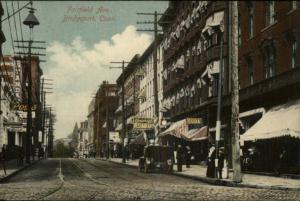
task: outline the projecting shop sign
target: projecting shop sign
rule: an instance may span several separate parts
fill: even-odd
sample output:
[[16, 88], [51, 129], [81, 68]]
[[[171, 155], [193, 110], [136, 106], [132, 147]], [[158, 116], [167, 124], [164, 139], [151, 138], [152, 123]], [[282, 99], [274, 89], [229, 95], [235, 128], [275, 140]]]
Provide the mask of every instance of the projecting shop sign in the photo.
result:
[[148, 129], [153, 129], [154, 127], [154, 119], [149, 118], [145, 118], [135, 117], [133, 120], [133, 128], [136, 129], [143, 129], [141, 130]]

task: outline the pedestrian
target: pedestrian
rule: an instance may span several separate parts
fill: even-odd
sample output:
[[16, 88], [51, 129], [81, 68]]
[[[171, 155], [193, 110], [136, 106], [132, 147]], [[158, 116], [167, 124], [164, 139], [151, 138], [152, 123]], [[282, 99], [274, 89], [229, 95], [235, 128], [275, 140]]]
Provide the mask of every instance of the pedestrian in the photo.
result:
[[6, 174], [6, 163], [5, 165], [6, 159], [6, 146], [7, 145], [3, 144], [1, 152], [1, 161], [4, 172], [5, 176]]
[[218, 173], [220, 179], [222, 179], [222, 172], [224, 165], [224, 158], [225, 160], [224, 152], [224, 148], [221, 147], [219, 150], [218, 157], [218, 171], [219, 175]]
[[186, 146], [186, 155], [185, 153], [186, 161], [186, 167], [189, 168], [190, 168], [191, 158], [192, 153], [191, 152], [191, 148], [188, 146]]
[[183, 155], [183, 153], [184, 155], [183, 150], [181, 145], [178, 145], [177, 150], [177, 168], [178, 172], [182, 172]]
[[215, 176], [215, 151], [216, 153], [215, 147], [216, 146], [212, 145], [209, 150], [209, 152], [207, 162], [207, 174], [206, 172], [207, 177], [209, 177], [214, 178]]
[[278, 163], [277, 163], [275, 171], [278, 176], [282, 175], [281, 174], [286, 172], [287, 160], [287, 152], [285, 148], [286, 147], [282, 147], [279, 157]]

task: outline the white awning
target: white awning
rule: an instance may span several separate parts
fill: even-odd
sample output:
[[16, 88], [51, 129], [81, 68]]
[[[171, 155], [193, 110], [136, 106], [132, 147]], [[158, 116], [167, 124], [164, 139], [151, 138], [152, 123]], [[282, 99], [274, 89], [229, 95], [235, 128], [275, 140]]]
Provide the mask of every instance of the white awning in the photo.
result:
[[217, 12], [213, 14], [208, 18], [207, 18], [205, 27], [203, 28], [202, 33], [203, 33], [210, 30], [212, 28], [210, 27], [219, 26], [221, 24], [224, 18], [224, 11], [221, 11]]
[[300, 98], [299, 100], [293, 101], [273, 108], [266, 112], [261, 119], [242, 135], [240, 137], [240, 141], [252, 141], [264, 139], [269, 139], [279, 137], [288, 136], [298, 138], [300, 138]]
[[134, 116], [130, 116], [129, 119], [128, 117], [126, 123], [129, 124], [133, 124], [133, 122]]

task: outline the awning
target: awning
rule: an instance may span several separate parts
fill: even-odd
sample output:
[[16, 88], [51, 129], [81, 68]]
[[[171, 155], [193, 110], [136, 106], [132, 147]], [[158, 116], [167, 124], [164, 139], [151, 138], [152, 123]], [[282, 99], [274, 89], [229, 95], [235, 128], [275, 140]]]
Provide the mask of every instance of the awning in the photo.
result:
[[199, 141], [204, 140], [208, 138], [208, 128], [207, 126], [203, 126], [203, 127], [195, 129], [193, 129], [189, 130], [186, 134], [182, 134], [182, 136], [185, 140], [190, 141]]
[[211, 28], [215, 26], [219, 26], [222, 22], [224, 18], [224, 11], [219, 11], [221, 12], [217, 12], [213, 14], [208, 18], [207, 18], [205, 27], [203, 28], [202, 33], [206, 32], [207, 31], [211, 31]]
[[133, 124], [133, 122], [134, 116], [130, 116], [129, 119], [128, 117], [126, 123], [129, 124]]
[[300, 99], [298, 100], [289, 102], [283, 105], [277, 106], [271, 109], [264, 114], [261, 119], [242, 135], [240, 137], [240, 141], [253, 141], [265, 139], [269, 139], [279, 137], [288, 136], [298, 138], [300, 138]]
[[172, 124], [171, 125], [168, 129], [163, 132], [159, 134], [159, 137], [162, 137], [166, 135], [171, 135], [175, 136], [179, 138], [181, 138], [180, 134], [177, 134], [179, 133], [175, 131], [181, 126], [184, 125], [186, 120], [184, 119], [181, 120], [176, 122], [175, 122]]
[[130, 142], [130, 144], [145, 145], [146, 145], [146, 140], [144, 134], [145, 133], [142, 133], [138, 135], [134, 140]]

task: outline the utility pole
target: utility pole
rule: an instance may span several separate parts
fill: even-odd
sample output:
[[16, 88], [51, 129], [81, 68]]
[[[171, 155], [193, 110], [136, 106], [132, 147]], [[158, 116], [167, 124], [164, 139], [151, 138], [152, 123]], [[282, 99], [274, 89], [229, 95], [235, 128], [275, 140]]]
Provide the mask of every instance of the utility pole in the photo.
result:
[[221, 27], [219, 31], [220, 35], [220, 61], [218, 85], [218, 103], [217, 112], [216, 131], [216, 160], [215, 164], [216, 164], [215, 172], [215, 176], [217, 179], [218, 167], [219, 146], [221, 131], [221, 117], [222, 99], [222, 87], [223, 69], [223, 30]]
[[[145, 30], [139, 29], [136, 31], [149, 31], [154, 32], [154, 38], [153, 57], [153, 70], [154, 76], [153, 83], [154, 101], [155, 116], [157, 121], [156, 123], [156, 127], [157, 126], [159, 118], [159, 107], [158, 92], [157, 73], [157, 61], [158, 63], [157, 56], [157, 43], [158, 37], [157, 39], [158, 33], [158, 21], [157, 19], [158, 15], [162, 15], [161, 13], [157, 13], [157, 11], [153, 12], [155, 13], [137, 13], [137, 15], [149, 15], [154, 17], [154, 21], [153, 22], [149, 21], [141, 22], [137, 22], [137, 24], [152, 24], [154, 25], [154, 29], [152, 30]], [[155, 141], [156, 136], [154, 134], [154, 143]]]
[[238, 66], [238, 1], [229, 1], [229, 14], [232, 21], [230, 22], [232, 30], [231, 31], [231, 49], [229, 55], [231, 55], [232, 73], [231, 79], [232, 83], [231, 101], [232, 103], [231, 126], [231, 131], [232, 151], [232, 155], [233, 177], [233, 181], [238, 182], [242, 182], [241, 167], [240, 160], [240, 156], [239, 133], [239, 99]]
[[111, 62], [109, 63], [117, 64], [121, 63], [123, 65], [120, 67], [109, 67], [112, 68], [122, 68], [122, 87], [122, 163], [126, 163], [126, 157], [125, 146], [126, 128], [125, 110], [125, 77], [124, 73], [125, 67], [125, 63], [130, 63], [123, 60], [122, 62]]

